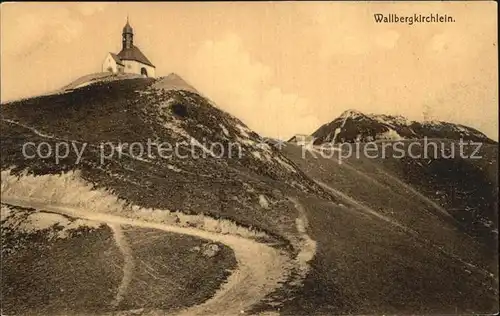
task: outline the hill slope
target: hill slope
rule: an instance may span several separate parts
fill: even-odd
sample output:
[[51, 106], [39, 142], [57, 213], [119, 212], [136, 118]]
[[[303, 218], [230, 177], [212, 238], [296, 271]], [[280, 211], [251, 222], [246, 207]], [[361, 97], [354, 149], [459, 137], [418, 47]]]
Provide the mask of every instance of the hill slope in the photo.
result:
[[[484, 242], [470, 235], [474, 228], [466, 230], [441, 206], [418, 194], [422, 189], [416, 181], [402, 185], [407, 176], [403, 167], [392, 168], [383, 161], [356, 160], [342, 165], [330, 158], [303, 159], [299, 147], [287, 146], [285, 152], [280, 152], [236, 118], [222, 111], [177, 76], [156, 79], [143, 78], [97, 82], [60, 94], [29, 99], [2, 105], [0, 126], [1, 130], [2, 196], [41, 199], [47, 205], [61, 203], [85, 209], [90, 213], [111, 213], [127, 222], [132, 219], [167, 221], [173, 225], [206, 229], [210, 226], [220, 234], [238, 235], [275, 247], [268, 251], [289, 259], [278, 264], [273, 261], [263, 261], [260, 275], [276, 281], [276, 269], [284, 271], [279, 289], [256, 286], [234, 293], [246, 293], [255, 311], [280, 311], [285, 314], [448, 313], [490, 313], [498, 308], [498, 278], [494, 256]], [[153, 302], [142, 297], [141, 306], [152, 306]], [[65, 155], [54, 157], [55, 148], [62, 150]], [[218, 305], [234, 308], [229, 300]], [[215, 268], [208, 279], [219, 273]], [[252, 272], [245, 275], [251, 282]]]
[[[118, 197], [135, 204], [145, 207], [181, 210], [186, 213], [203, 213], [230, 219], [237, 219], [241, 224], [284, 234], [287, 225], [272, 212], [260, 206], [261, 196], [277, 209], [291, 209], [279, 187], [328, 195], [305, 176], [274, 148], [261, 142], [260, 136], [250, 130], [239, 120], [216, 108], [206, 99], [197, 94], [184, 90], [168, 90], [152, 88], [153, 79], [130, 79], [87, 86], [66, 94], [46, 96], [2, 105], [2, 167], [16, 173], [28, 168], [34, 174], [55, 174], [77, 169], [82, 171], [82, 177], [99, 188], [111, 189]], [[58, 142], [67, 142], [71, 145], [68, 156], [55, 163], [54, 151], [48, 158], [24, 159], [21, 146], [28, 140], [36, 144], [47, 142], [54, 148]], [[84, 149], [81, 159], [71, 148]], [[293, 215], [288, 221], [294, 223]], [[37, 154], [33, 150], [28, 155]]]
[[[303, 171], [341, 200], [342, 207], [309, 198], [303, 200], [311, 228], [310, 236], [318, 242], [317, 254], [311, 264], [311, 272], [304, 282], [304, 288], [297, 290], [296, 297], [285, 305], [284, 309], [289, 315], [332, 314], [443, 314], [493, 312], [498, 309], [498, 254], [497, 199], [498, 189], [496, 162], [497, 148], [493, 146], [483, 149], [490, 154], [479, 163], [492, 167], [483, 171], [464, 160], [460, 169], [459, 162], [435, 161], [437, 169], [420, 167], [420, 161], [409, 161], [390, 158], [376, 159], [351, 157], [340, 162], [335, 157], [322, 155], [314, 149], [308, 150], [289, 144], [284, 151]], [[446, 185], [456, 185], [457, 192], [476, 186], [481, 189], [472, 195], [452, 201], [464, 211], [460, 212], [451, 207], [449, 197], [436, 198], [434, 192]], [[447, 179], [437, 172], [446, 169], [442, 165], [452, 168], [449, 173], [458, 176], [463, 172], [468, 181]], [[476, 209], [474, 214], [466, 208], [468, 204]]]
[[[307, 177], [287, 159], [237, 119], [215, 107], [211, 101], [192, 91], [184, 90], [190, 86], [174, 75], [156, 80], [144, 78], [95, 82], [64, 93], [23, 100], [1, 105], [1, 132], [2, 197], [24, 198], [56, 204], [67, 204], [98, 212], [118, 212], [122, 216], [161, 221], [167, 220], [184, 227], [193, 227], [221, 234], [231, 234], [266, 242], [281, 250], [268, 251], [278, 253], [280, 258], [286, 255], [293, 266], [289, 267], [284, 264], [273, 264], [273, 269], [290, 276], [288, 282], [300, 281], [308, 257], [300, 256], [304, 235], [297, 221], [299, 213], [288, 197], [304, 192], [321, 196], [333, 202], [333, 197]], [[269, 289], [259, 285], [244, 292], [257, 295], [240, 296], [246, 303], [254, 301], [278, 284], [279, 278], [259, 276], [272, 271], [265, 270], [258, 274], [247, 271], [242, 277], [248, 278], [245, 283], [253, 285], [252, 278], [259, 277], [264, 285], [274, 283]], [[69, 150], [61, 157], [56, 157], [56, 148]], [[202, 290], [197, 299], [205, 297], [210, 292]], [[218, 285], [221, 279], [214, 279], [211, 285]], [[236, 276], [239, 286], [246, 286]], [[245, 287], [233, 293], [243, 293]], [[245, 268], [244, 261], [237, 266]]]

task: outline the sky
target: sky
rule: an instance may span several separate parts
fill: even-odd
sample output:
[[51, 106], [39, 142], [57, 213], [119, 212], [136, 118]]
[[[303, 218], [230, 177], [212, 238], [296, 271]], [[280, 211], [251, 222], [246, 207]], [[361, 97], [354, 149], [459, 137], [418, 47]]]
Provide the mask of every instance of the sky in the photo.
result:
[[[135, 34], [134, 42], [155, 65], [157, 77], [176, 73], [226, 111], [237, 117], [261, 135], [286, 139], [297, 133], [310, 134], [348, 109], [355, 109], [367, 113], [402, 115], [412, 120], [432, 119], [460, 123], [478, 129], [498, 141], [498, 105], [497, 4], [492, 2], [296, 2], [271, 2], [71, 3], [3, 3], [1, 7], [1, 98], [3, 102], [53, 91], [84, 75], [101, 71], [101, 65], [108, 51], [118, 53], [121, 48], [121, 32], [128, 15]], [[375, 13], [406, 15], [436, 13], [453, 17], [454, 23], [374, 23]]]

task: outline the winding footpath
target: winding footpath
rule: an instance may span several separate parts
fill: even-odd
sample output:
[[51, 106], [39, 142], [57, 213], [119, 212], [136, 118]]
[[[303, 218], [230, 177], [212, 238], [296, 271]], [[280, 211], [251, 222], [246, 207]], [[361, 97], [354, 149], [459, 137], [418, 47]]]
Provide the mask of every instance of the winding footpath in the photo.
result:
[[123, 271], [123, 275], [122, 280], [118, 288], [116, 296], [114, 300], [111, 305], [117, 308], [121, 302], [124, 298], [126, 294], [128, 287], [132, 280], [134, 266], [135, 266], [131, 248], [130, 247], [123, 232], [121, 225], [107, 223], [113, 232], [114, 238], [117, 245], [122, 253], [124, 258]]
[[[182, 227], [127, 218], [105, 213], [90, 212], [86, 210], [69, 205], [60, 205], [49, 203], [45, 201], [6, 195], [2, 192], [2, 202], [16, 206], [46, 210], [83, 219], [107, 224], [112, 229], [116, 243], [124, 257], [123, 278], [112, 305], [117, 306], [123, 298], [130, 283], [131, 275], [134, 265], [133, 257], [128, 244], [121, 230], [121, 225], [129, 225], [137, 227], [157, 229], [169, 232], [193, 236], [221, 243], [227, 246], [233, 250], [237, 263], [237, 267], [213, 297], [201, 304], [179, 311], [178, 316], [205, 315], [235, 315], [243, 313], [279, 287], [284, 283], [292, 272], [297, 269], [299, 276], [296, 282], [302, 282], [309, 269], [309, 263], [316, 254], [316, 242], [307, 235], [308, 222], [304, 208], [295, 198], [288, 199], [293, 203], [299, 214], [296, 223], [300, 238], [297, 258], [291, 258], [289, 253], [271, 247], [265, 244], [238, 236], [213, 233], [196, 228]], [[2, 121], [25, 128], [43, 138], [69, 141], [40, 131], [35, 128], [13, 120], [1, 118]], [[165, 315], [164, 311], [152, 311], [147, 315]], [[150, 161], [131, 156], [129, 157], [144, 162]], [[72, 142], [81, 143], [80, 141], [72, 140]]]
[[[121, 225], [130, 225], [136, 227], [156, 229], [174, 233], [189, 235], [221, 243], [231, 248], [234, 252], [237, 262], [237, 267], [213, 297], [201, 304], [179, 311], [177, 315], [234, 315], [241, 314], [260, 301], [268, 294], [279, 287], [281, 282], [285, 281], [288, 271], [292, 264], [289, 256], [284, 252], [261, 243], [238, 236], [213, 233], [191, 227], [181, 227], [164, 224], [131, 219], [109, 214], [86, 211], [72, 206], [62, 205], [56, 205], [32, 199], [25, 199], [16, 197], [2, 196], [2, 203], [28, 208], [50, 211], [79, 218], [102, 223], [109, 225], [113, 231], [117, 243], [125, 257], [124, 276], [117, 292], [116, 299], [110, 304], [118, 304], [125, 294], [129, 281], [130, 276], [127, 272], [133, 264], [131, 257], [128, 246], [121, 238]], [[152, 311], [147, 315], [164, 315], [163, 311]]]

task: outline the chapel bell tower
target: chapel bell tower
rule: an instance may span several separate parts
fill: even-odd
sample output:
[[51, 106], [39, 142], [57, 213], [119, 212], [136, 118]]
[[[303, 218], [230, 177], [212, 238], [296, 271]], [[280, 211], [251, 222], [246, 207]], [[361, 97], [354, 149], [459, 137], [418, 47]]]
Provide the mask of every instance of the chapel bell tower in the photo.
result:
[[128, 49], [133, 47], [133, 30], [129, 23], [128, 18], [127, 16], [127, 22], [123, 29], [122, 34], [122, 49]]

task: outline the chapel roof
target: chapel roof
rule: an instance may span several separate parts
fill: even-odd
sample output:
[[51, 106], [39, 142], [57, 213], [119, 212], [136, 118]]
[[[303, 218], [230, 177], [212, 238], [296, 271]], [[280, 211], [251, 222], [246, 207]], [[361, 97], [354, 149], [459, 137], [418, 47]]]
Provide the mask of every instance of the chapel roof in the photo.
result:
[[150, 66], [155, 67], [144, 54], [140, 51], [138, 47], [137, 47], [133, 45], [129, 48], [123, 48], [117, 55], [120, 60], [132, 60], [137, 61]]
[[120, 58], [115, 54], [110, 52], [110, 54], [117, 64], [124, 66], [123, 65], [123, 64]]

